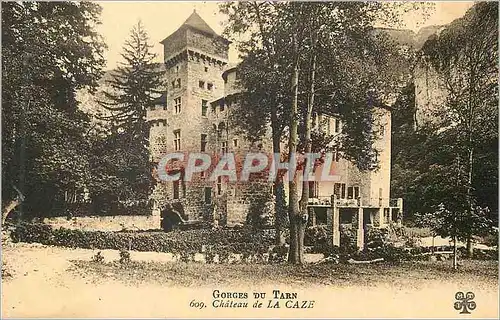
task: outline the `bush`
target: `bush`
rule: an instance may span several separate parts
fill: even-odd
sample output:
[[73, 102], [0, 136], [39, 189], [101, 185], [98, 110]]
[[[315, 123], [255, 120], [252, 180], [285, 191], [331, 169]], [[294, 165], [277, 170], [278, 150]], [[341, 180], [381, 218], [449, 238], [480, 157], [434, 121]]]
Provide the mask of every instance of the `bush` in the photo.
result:
[[104, 263], [104, 258], [101, 253], [101, 251], [97, 252], [93, 257], [92, 255], [92, 261], [98, 263]]
[[485, 236], [483, 238], [483, 243], [488, 246], [493, 247], [494, 247], [498, 246], [499, 240], [499, 235], [498, 228], [492, 228], [489, 233]]
[[12, 232], [11, 236], [15, 242], [41, 243], [47, 245], [51, 245], [75, 248], [98, 249], [129, 250], [159, 252], [169, 252], [181, 255], [181, 261], [191, 261], [194, 254], [201, 252], [204, 246], [212, 255], [212, 260], [217, 253], [220, 261], [228, 261], [230, 253], [240, 253], [247, 257], [255, 256], [260, 257], [268, 253], [268, 249], [273, 240], [272, 238], [266, 238], [264, 233], [253, 234], [249, 229], [233, 230], [229, 229], [215, 230], [206, 230], [176, 231], [168, 233], [160, 232], [111, 232], [75, 230], [62, 228], [52, 229], [49, 225], [39, 224], [23, 223]]
[[41, 223], [22, 223], [17, 225], [15, 229], [11, 232], [11, 237], [14, 242], [20, 242], [33, 243], [35, 242], [47, 245], [53, 244], [53, 235], [52, 228], [48, 225]]
[[122, 264], [126, 264], [130, 263], [131, 259], [130, 257], [130, 253], [126, 250], [121, 250], [119, 254], [120, 256], [119, 262]]
[[389, 242], [389, 232], [387, 229], [383, 228], [369, 228], [366, 233], [365, 235], [366, 247], [369, 248], [376, 248], [384, 246], [388, 244]]
[[316, 225], [318, 226], [309, 227], [305, 230], [304, 241], [304, 246], [312, 246], [310, 253], [322, 253], [326, 256], [329, 256], [333, 254], [345, 254], [357, 252], [356, 233], [355, 229], [349, 226], [341, 225], [340, 228], [340, 242], [341, 246], [333, 249], [330, 242], [332, 237], [328, 235], [328, 227], [325, 225]]
[[271, 249], [269, 258], [269, 262], [272, 263], [282, 263], [286, 261], [289, 248], [287, 245], [283, 245], [279, 246], [275, 246]]

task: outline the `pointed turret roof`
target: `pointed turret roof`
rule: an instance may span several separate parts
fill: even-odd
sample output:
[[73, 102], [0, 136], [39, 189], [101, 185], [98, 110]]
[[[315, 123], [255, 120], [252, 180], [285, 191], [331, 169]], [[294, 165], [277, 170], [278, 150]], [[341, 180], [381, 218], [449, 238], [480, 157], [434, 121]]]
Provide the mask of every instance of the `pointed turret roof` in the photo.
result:
[[[189, 28], [194, 29], [210, 36], [223, 39], [226, 41], [228, 40], [226, 40], [215, 32], [200, 16], [196, 11], [197, 10], [193, 10], [193, 12], [177, 30], [175, 33], [180, 30], [182, 29]], [[162, 43], [170, 37], [170, 36], [159, 42]]]
[[218, 34], [200, 17], [196, 11], [197, 10], [193, 10], [193, 12], [186, 20], [183, 24], [183, 26], [189, 26], [202, 32], [218, 36]]

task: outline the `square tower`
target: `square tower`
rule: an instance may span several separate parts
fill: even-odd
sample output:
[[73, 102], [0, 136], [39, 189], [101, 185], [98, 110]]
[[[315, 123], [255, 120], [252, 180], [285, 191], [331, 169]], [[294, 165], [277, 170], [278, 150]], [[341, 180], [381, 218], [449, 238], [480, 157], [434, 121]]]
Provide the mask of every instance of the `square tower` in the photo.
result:
[[224, 92], [224, 83], [221, 75], [228, 61], [228, 47], [230, 42], [214, 32], [202, 18], [194, 11], [181, 27], [161, 42], [164, 47], [164, 61], [166, 69], [167, 89], [167, 100], [169, 136], [173, 138], [169, 145], [172, 151], [195, 152], [201, 152], [201, 145], [200, 136], [206, 132], [209, 125], [207, 114], [208, 101], [212, 101], [221, 97]]
[[[164, 47], [164, 60], [166, 85], [164, 99], [161, 103], [148, 109], [148, 119], [151, 125], [150, 135], [151, 157], [154, 162], [158, 163], [162, 156], [168, 153], [180, 152], [186, 155], [192, 152], [210, 152], [216, 150], [217, 146], [210, 143], [207, 138], [213, 125], [209, 117], [210, 102], [218, 99], [224, 95], [224, 82], [222, 75], [228, 62], [228, 50], [230, 42], [219, 35], [194, 11], [182, 25], [168, 37], [161, 41]], [[179, 219], [188, 221], [199, 220], [209, 220], [214, 210], [212, 201], [213, 183], [208, 181], [208, 177], [195, 177], [189, 182], [158, 182], [152, 196], [156, 204], [156, 209], [161, 211], [167, 206], [174, 206], [180, 214]]]

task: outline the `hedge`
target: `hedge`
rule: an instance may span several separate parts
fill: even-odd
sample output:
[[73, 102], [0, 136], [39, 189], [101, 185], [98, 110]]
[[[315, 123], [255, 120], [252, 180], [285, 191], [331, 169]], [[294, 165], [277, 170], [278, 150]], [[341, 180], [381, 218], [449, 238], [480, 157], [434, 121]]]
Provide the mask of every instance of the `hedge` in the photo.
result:
[[40, 243], [42, 244], [75, 248], [128, 250], [177, 253], [186, 252], [191, 253], [200, 252], [208, 247], [218, 251], [228, 251], [249, 254], [267, 252], [272, 243], [273, 239], [260, 233], [256, 233], [246, 229], [234, 230], [227, 229], [217, 230], [201, 230], [181, 231], [168, 233], [160, 232], [119, 232], [85, 231], [62, 228], [54, 229], [49, 225], [37, 223], [22, 223], [15, 228], [11, 234], [14, 242]]

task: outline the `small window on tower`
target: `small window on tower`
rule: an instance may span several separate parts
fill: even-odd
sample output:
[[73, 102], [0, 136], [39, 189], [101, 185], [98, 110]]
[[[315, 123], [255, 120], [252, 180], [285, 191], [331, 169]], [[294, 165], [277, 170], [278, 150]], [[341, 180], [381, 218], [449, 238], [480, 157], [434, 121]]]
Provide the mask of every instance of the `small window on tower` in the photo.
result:
[[205, 87], [205, 82], [200, 80], [199, 83], [199, 88], [200, 88], [204, 89]]
[[176, 74], [180, 73], [179, 72], [179, 68], [180, 70], [179, 66], [176, 66]]
[[205, 66], [204, 68], [205, 72], [208, 72], [208, 67]]
[[207, 86], [207, 88], [210, 92], [213, 88], [213, 84], [212, 83], [208, 83]]
[[239, 141], [238, 143], [238, 139], [234, 139], [233, 141], [233, 145], [234, 147], [238, 147]]
[[201, 134], [201, 150], [199, 151], [204, 152], [206, 151], [207, 139], [207, 135], [205, 134]]
[[172, 82], [172, 88], [175, 88], [176, 86], [175, 80], [173, 81]]
[[202, 100], [201, 106], [202, 108], [202, 116], [207, 116], [208, 106], [208, 101], [206, 100]]
[[179, 97], [174, 99], [174, 106], [175, 114], [179, 114], [181, 111], [181, 97]]
[[223, 141], [221, 144], [221, 152], [224, 154], [228, 153], [228, 146], [227, 141]]
[[175, 130], [174, 133], [174, 149], [175, 151], [179, 151], [181, 148], [181, 134], [180, 130]]

